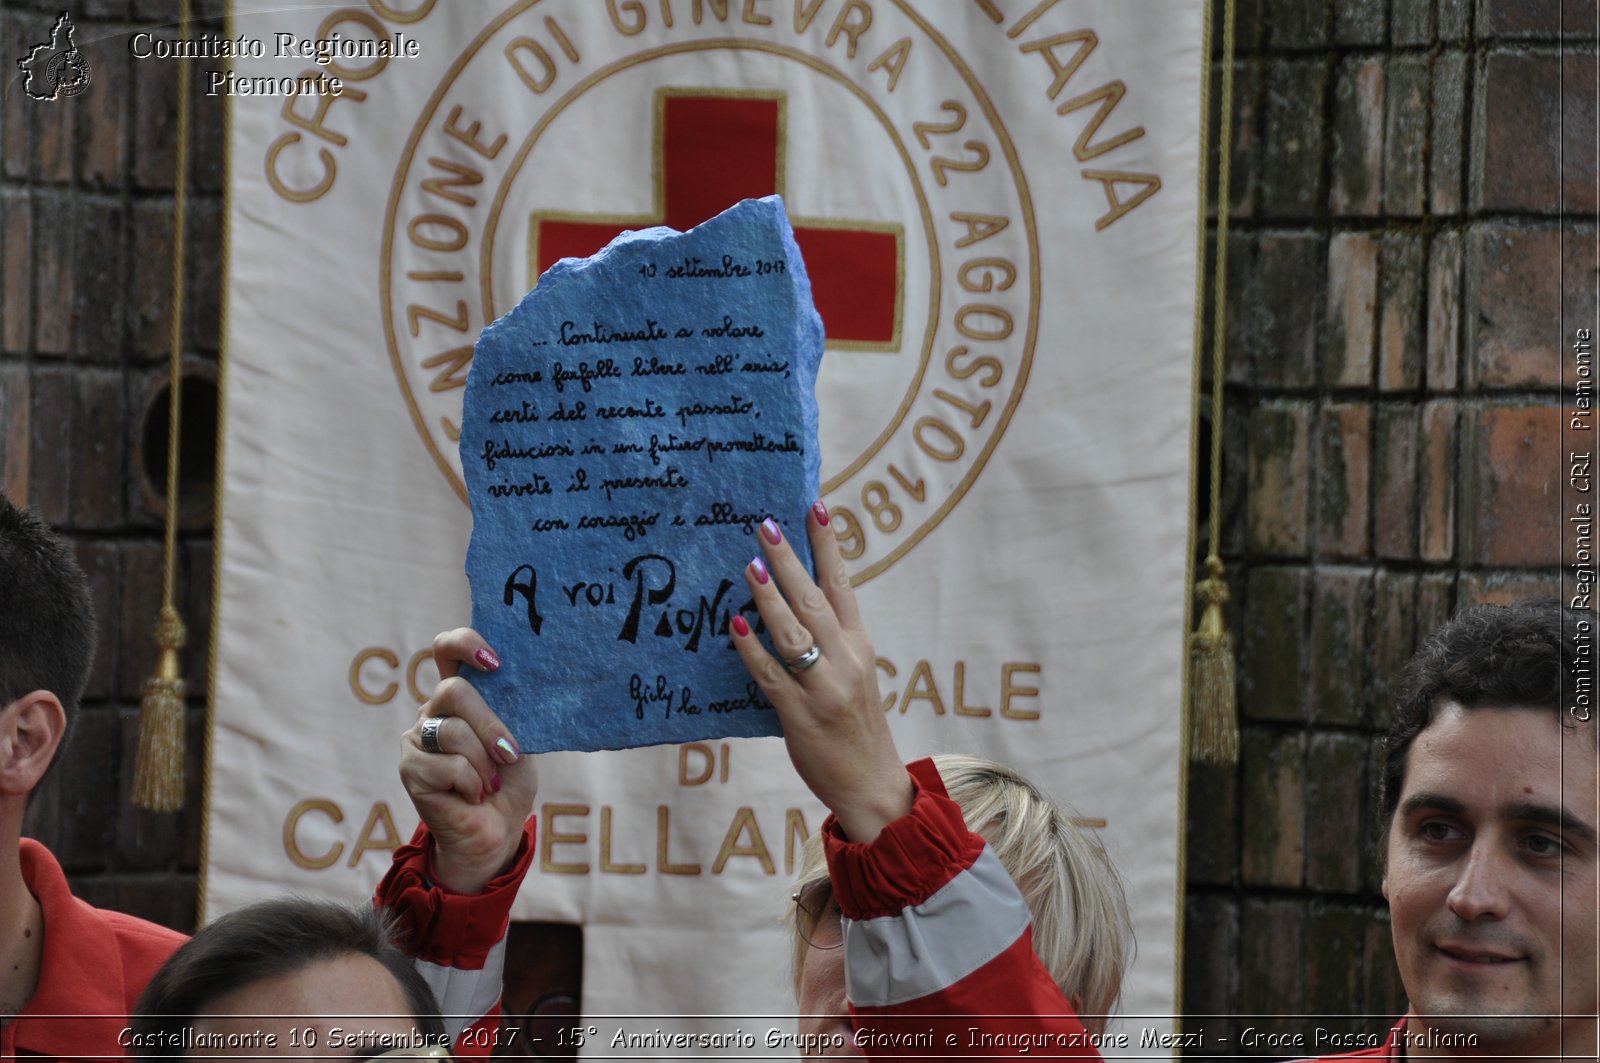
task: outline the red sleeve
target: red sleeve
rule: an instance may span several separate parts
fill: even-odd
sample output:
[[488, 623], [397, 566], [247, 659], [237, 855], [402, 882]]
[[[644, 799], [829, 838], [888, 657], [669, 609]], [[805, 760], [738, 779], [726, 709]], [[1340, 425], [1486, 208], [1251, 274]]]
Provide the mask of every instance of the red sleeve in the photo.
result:
[[1093, 1040], [1031, 946], [1031, 914], [1014, 882], [980, 836], [968, 830], [959, 807], [947, 795], [931, 759], [907, 766], [917, 788], [911, 812], [890, 824], [869, 844], [848, 843], [831, 819], [824, 826], [826, 850], [836, 897], [846, 920], [844, 962], [857, 1044], [870, 1056], [884, 1059], [1026, 1056], [1100, 1058]]
[[410, 843], [396, 850], [390, 869], [378, 886], [374, 903], [392, 913], [418, 969], [435, 993], [448, 1028], [456, 1038], [455, 1059], [487, 1058], [494, 1043], [492, 1033], [498, 1024], [505, 944], [511, 907], [530, 866], [534, 848], [535, 822], [530, 818], [511, 866], [475, 894], [460, 894], [431, 882], [429, 870], [432, 839], [425, 825], [418, 828]]

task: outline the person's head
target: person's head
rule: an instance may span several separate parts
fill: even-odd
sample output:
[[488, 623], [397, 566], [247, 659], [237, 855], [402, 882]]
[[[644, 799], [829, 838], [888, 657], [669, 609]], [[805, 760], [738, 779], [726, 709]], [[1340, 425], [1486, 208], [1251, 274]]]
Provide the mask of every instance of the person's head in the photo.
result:
[[[1118, 1002], [1124, 970], [1133, 946], [1133, 926], [1119, 876], [1099, 842], [1022, 775], [993, 761], [966, 755], [939, 755], [933, 759], [950, 797], [959, 805], [969, 829], [983, 836], [1022, 893], [1031, 914], [1034, 951], [1091, 1032], [1099, 1032]], [[843, 949], [815, 949], [809, 942], [837, 940], [839, 928], [820, 834], [813, 834], [806, 843], [803, 865], [795, 888], [806, 904], [793, 907], [793, 970], [802, 1034], [830, 1028], [824, 1020], [804, 1016], [843, 1016]], [[820, 920], [808, 917], [806, 910], [821, 914]]]
[[86, 580], [68, 544], [34, 515], [0, 495], [0, 796], [25, 797], [43, 777], [67, 733], [87, 681], [95, 644], [95, 619]]
[[1596, 892], [1599, 815], [1596, 724], [1580, 720], [1565, 707], [1587, 667], [1592, 682], [1594, 618], [1551, 601], [1467, 608], [1425, 641], [1403, 673], [1396, 710], [1384, 748], [1380, 782], [1385, 896], [1389, 900], [1395, 949], [1414, 1024], [1463, 1040], [1457, 1047], [1520, 1054], [1594, 1048], [1593, 1019], [1564, 1021], [1561, 1015], [1593, 1014], [1596, 1007]]
[[368, 905], [349, 906], [290, 897], [246, 906], [205, 927], [173, 954], [152, 979], [136, 1005], [128, 1033], [130, 1055], [139, 1058], [182, 1058], [186, 1055], [278, 1056], [367, 1055], [448, 1043], [436, 998], [410, 959], [399, 949], [384, 914]]

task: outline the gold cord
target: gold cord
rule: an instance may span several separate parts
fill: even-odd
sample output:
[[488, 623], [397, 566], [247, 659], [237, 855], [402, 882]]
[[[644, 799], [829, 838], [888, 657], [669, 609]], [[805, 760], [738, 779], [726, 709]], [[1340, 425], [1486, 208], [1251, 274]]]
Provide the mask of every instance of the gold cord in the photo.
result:
[[[162, 604], [156, 627], [157, 666], [154, 675], [145, 682], [141, 704], [138, 752], [134, 771], [133, 800], [136, 806], [156, 811], [176, 811], [182, 808], [184, 785], [184, 709], [186, 689], [177, 657], [186, 640], [186, 631], [175, 603], [176, 551], [180, 507], [179, 488], [181, 421], [182, 349], [184, 314], [186, 207], [190, 106], [190, 63], [179, 63], [174, 221], [170, 347], [169, 416]], [[190, 0], [181, 0], [180, 27], [190, 25]]]
[[[1222, 503], [1227, 255], [1231, 167], [1235, 0], [1225, 0], [1224, 13], [1218, 176], [1212, 336], [1211, 429], [1207, 574], [1194, 588], [1203, 608], [1199, 627], [1190, 635], [1190, 758], [1208, 763], [1229, 764], [1237, 762], [1239, 739], [1236, 698], [1236, 672], [1233, 643], [1222, 608], [1230, 596], [1220, 555]], [[1207, 74], [1202, 79], [1205, 108], [1201, 122], [1201, 211], [1208, 199], [1206, 176], [1209, 171], [1210, 25], [1205, 34]], [[1196, 346], [1198, 352], [1201, 308], [1197, 307]], [[1203, 276], [1196, 281], [1203, 293]]]

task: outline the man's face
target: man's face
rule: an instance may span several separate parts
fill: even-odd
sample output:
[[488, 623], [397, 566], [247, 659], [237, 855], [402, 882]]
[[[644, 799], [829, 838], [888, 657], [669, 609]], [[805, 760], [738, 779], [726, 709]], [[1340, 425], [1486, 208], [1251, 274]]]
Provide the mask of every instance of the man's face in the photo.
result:
[[1448, 701], [1416, 738], [1408, 754], [1399, 802], [1388, 834], [1383, 892], [1389, 902], [1397, 961], [1410, 1001], [1410, 1033], [1432, 1030], [1476, 1035], [1475, 1051], [1492, 1048], [1519, 1053], [1595, 1052], [1593, 1015], [1596, 1008], [1597, 764], [1593, 726], [1565, 729], [1549, 709], [1464, 708]]
[[313, 963], [288, 975], [260, 980], [210, 1000], [194, 1025], [196, 1035], [230, 1035], [230, 1041], [222, 1046], [197, 1048], [190, 1055], [264, 1059], [288, 1057], [311, 1058], [347, 1057], [367, 1058], [388, 1049], [414, 1044], [419, 1037], [401, 986], [377, 960], [355, 952]]

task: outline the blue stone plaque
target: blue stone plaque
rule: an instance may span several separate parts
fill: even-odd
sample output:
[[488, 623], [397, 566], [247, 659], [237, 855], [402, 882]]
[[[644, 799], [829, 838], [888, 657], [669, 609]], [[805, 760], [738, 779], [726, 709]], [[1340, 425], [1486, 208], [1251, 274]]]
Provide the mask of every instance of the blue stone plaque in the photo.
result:
[[560, 260], [513, 310], [485, 329], [476, 346], [465, 394], [460, 452], [474, 523], [467, 564], [473, 599], [472, 621], [504, 661], [495, 674], [464, 671], [529, 751], [607, 749], [781, 732], [776, 713], [747, 674], [730, 643], [729, 621], [741, 613], [758, 632], [762, 627], [741, 572], [759, 551], [758, 524], [770, 514], [782, 524], [809, 567], [804, 518], [820, 487], [815, 382], [823, 351], [823, 329], [781, 199], [774, 196], [741, 203], [684, 234], [663, 227], [625, 233], [592, 258]]

